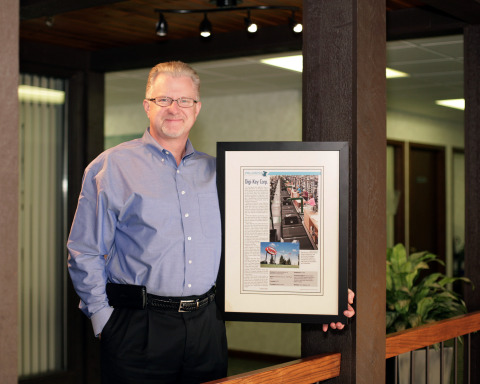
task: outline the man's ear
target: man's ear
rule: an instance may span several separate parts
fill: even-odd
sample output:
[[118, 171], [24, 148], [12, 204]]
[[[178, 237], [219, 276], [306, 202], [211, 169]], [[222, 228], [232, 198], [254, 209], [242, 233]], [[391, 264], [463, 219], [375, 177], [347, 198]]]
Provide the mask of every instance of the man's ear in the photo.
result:
[[147, 100], [143, 100], [143, 106], [145, 111], [147, 115], [148, 116], [149, 116], [150, 102]]
[[201, 109], [202, 104], [201, 103], [199, 100], [195, 105], [196, 110], [195, 113], [195, 119], [196, 119]]

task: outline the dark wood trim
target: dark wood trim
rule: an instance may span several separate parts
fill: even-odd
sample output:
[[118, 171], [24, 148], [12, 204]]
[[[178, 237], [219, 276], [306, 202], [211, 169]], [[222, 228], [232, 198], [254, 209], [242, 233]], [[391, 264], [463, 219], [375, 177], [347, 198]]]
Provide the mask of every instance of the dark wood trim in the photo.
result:
[[[83, 171], [90, 161], [103, 151], [104, 135], [103, 129], [104, 113], [104, 75], [90, 72], [78, 72], [69, 79], [68, 100], [69, 163], [68, 222], [69, 228], [73, 219], [81, 186]], [[78, 383], [100, 383], [100, 365], [99, 342], [94, 336], [90, 321], [78, 309], [78, 298], [69, 279], [68, 299], [68, 309], [69, 319], [67, 323], [70, 327], [68, 333], [69, 340], [77, 340], [69, 343], [68, 355], [69, 367], [77, 371], [80, 378]]]
[[[74, 214], [79, 194], [83, 170], [85, 163], [85, 145], [84, 132], [85, 120], [83, 110], [85, 109], [83, 92], [84, 84], [84, 75], [81, 71], [71, 75], [67, 82], [67, 136], [68, 158], [68, 179], [69, 185], [67, 207], [67, 226], [70, 227]], [[78, 308], [79, 299], [74, 290], [69, 277], [67, 277], [67, 301], [66, 299], [67, 330], [66, 334], [67, 340], [67, 365], [66, 370], [73, 373], [74, 377], [71, 383], [84, 384], [86, 352], [85, 343], [87, 335], [87, 320]]]
[[462, 29], [467, 23], [442, 13], [420, 8], [410, 8], [405, 10], [391, 11], [387, 11], [387, 41], [394, 40], [416, 38], [449, 35], [462, 33]]
[[[476, 289], [466, 288], [465, 297], [469, 311], [480, 310], [480, 267], [480, 145], [480, 52], [480, 25], [465, 27], [464, 40], [464, 73], [465, 105], [465, 178], [466, 182], [465, 191], [465, 205], [466, 209], [465, 220], [465, 274], [475, 283]], [[480, 334], [472, 335], [472, 343], [471, 354], [472, 362], [480, 362]], [[480, 382], [480, 364], [473, 364], [471, 382]]]
[[85, 94], [86, 92], [86, 109], [87, 123], [86, 127], [87, 139], [87, 161], [90, 162], [104, 150], [104, 120], [105, 98], [105, 90], [104, 73], [93, 72], [89, 71], [86, 75]]
[[75, 1], [53, 0], [20, 0], [20, 20], [26, 20], [49, 16], [53, 16], [57, 14], [69, 12], [99, 6], [121, 2], [123, 0], [79, 0]]
[[480, 3], [475, 0], [457, 0], [453, 1], [449, 0], [422, 0], [422, 3], [426, 4], [438, 10], [458, 19], [470, 24], [477, 24], [480, 17]]
[[[437, 255], [441, 260], [446, 261], [446, 172], [445, 147], [443, 146], [430, 145], [421, 143], [409, 143], [408, 150], [410, 154], [412, 149], [423, 149], [435, 152], [437, 163], [436, 173], [437, 179], [437, 194], [436, 198], [437, 202], [436, 211], [439, 214], [436, 222], [436, 228], [432, 229], [439, 235], [437, 241]], [[412, 197], [412, 186], [413, 184], [411, 179], [412, 171], [412, 162], [410, 161], [409, 173], [410, 181], [410, 188], [409, 193]], [[412, 220], [414, 213], [409, 211], [410, 222]], [[439, 264], [438, 268], [443, 269]], [[445, 273], [444, 269], [442, 272]]]
[[24, 40], [20, 40], [20, 72], [37, 73], [44, 76], [69, 77], [76, 71], [85, 71], [89, 69], [90, 63], [90, 53], [86, 51], [53, 45], [34, 43]]
[[387, 140], [387, 146], [393, 147], [394, 153], [394, 186], [395, 190], [400, 190], [401, 192], [398, 205], [397, 212], [394, 219], [394, 244], [401, 243], [405, 244], [405, 192], [406, 194], [405, 185], [405, 143], [400, 141]]
[[333, 2], [325, 0], [304, 0], [303, 20], [304, 24], [303, 121], [303, 141], [348, 141], [351, 147], [350, 170], [350, 186], [349, 251], [350, 287], [357, 292], [355, 307], [370, 309], [366, 311], [359, 311], [351, 323], [341, 332], [331, 331], [323, 333], [320, 326], [302, 324], [302, 356], [335, 351], [342, 352], [341, 376], [332, 383], [379, 383], [385, 381], [385, 306], [378, 305], [385, 302], [385, 263], [386, 241], [385, 203], [386, 189], [386, 82], [384, 72], [386, 64], [385, 29], [385, 2], [378, 0], [359, 1], [341, 0]]
[[352, 200], [354, 221], [353, 227], [356, 245], [352, 247], [354, 264], [352, 270], [355, 275], [357, 297], [356, 302], [357, 308], [364, 309], [357, 312], [356, 327], [356, 346], [355, 350], [356, 372], [354, 383], [381, 383], [385, 378], [385, 305], [380, 305], [386, 302], [386, 176], [386, 80], [383, 71], [386, 66], [385, 26], [385, 2], [380, 0], [358, 0], [356, 29], [354, 35], [357, 46], [353, 63], [357, 71], [354, 98], [354, 123], [352, 127], [356, 148], [351, 149], [354, 154], [352, 170], [356, 189], [353, 193]]

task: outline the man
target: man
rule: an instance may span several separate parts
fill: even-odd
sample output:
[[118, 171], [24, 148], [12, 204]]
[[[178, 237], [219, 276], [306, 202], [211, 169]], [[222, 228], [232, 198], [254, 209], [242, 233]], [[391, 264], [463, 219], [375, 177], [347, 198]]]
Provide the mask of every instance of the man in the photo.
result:
[[[224, 322], [214, 302], [215, 286], [221, 251], [221, 225], [216, 186], [215, 158], [195, 150], [187, 137], [202, 107], [199, 97], [200, 78], [191, 67], [181, 62], [169, 62], [156, 65], [149, 74], [143, 106], [151, 124], [142, 138], [125, 143], [104, 152], [86, 168], [76, 213], [67, 245], [69, 252], [69, 271], [76, 290], [81, 299], [80, 308], [92, 321], [94, 332], [101, 340], [102, 383], [198, 383], [226, 376], [227, 350]], [[331, 324], [341, 329], [343, 324]]]
[[[221, 252], [221, 228], [215, 176], [215, 158], [194, 150], [187, 137], [201, 108], [199, 97], [199, 79], [195, 71], [184, 63], [173, 62], [156, 65], [150, 73], [143, 105], [151, 124], [141, 139], [122, 144], [101, 154], [86, 169], [77, 210], [68, 241], [70, 275], [81, 300], [80, 308], [91, 318], [95, 334], [101, 337], [102, 379], [105, 383], [158, 383], [201, 382], [226, 376], [227, 352], [224, 322], [212, 301]], [[147, 302], [144, 308], [142, 287], [146, 287]], [[107, 281], [121, 285], [109, 285], [110, 291], [107, 299]]]

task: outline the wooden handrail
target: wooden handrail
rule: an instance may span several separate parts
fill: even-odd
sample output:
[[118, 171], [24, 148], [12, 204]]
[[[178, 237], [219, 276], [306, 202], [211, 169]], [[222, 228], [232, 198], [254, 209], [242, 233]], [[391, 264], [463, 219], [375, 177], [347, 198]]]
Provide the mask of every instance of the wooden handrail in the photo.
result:
[[232, 376], [226, 378], [208, 382], [207, 384], [217, 384], [221, 383], [236, 384], [276, 384], [283, 383], [310, 384], [340, 376], [340, 371], [341, 353], [332, 353], [313, 356], [253, 371]]
[[386, 359], [397, 356], [397, 355], [448, 340], [470, 333], [475, 332], [480, 330], [480, 311], [478, 311], [448, 319], [394, 333], [387, 335], [386, 342]]
[[[229, 377], [209, 382], [204, 384], [272, 384], [285, 383], [308, 384], [333, 378], [340, 376], [341, 353], [336, 353], [313, 356]], [[399, 332], [387, 335], [386, 340], [386, 359], [391, 358], [403, 353], [422, 348], [480, 330], [480, 311], [478, 311]]]

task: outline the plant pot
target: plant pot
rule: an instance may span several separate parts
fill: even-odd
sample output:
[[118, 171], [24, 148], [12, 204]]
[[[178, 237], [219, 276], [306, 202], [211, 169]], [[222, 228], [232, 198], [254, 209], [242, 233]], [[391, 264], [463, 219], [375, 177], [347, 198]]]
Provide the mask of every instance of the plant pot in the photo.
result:
[[[429, 384], [446, 384], [450, 383], [453, 358], [453, 347], [447, 347], [443, 349], [443, 383], [440, 382], [440, 350], [436, 350], [432, 348], [429, 349], [428, 374]], [[426, 349], [413, 351], [414, 373], [412, 384], [426, 384], [426, 364], [425, 360], [426, 354]], [[399, 378], [399, 384], [410, 384], [410, 353], [405, 353], [398, 356], [399, 360], [399, 368], [398, 372]]]

